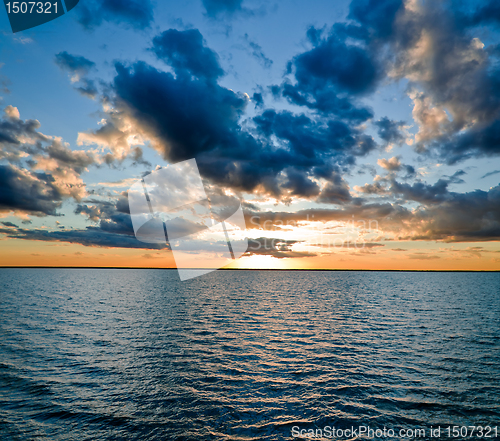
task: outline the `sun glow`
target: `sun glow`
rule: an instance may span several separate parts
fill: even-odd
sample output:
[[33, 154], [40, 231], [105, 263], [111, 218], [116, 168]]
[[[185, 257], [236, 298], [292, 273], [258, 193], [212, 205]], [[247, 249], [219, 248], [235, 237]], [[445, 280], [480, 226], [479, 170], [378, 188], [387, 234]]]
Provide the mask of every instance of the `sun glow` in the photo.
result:
[[287, 263], [287, 259], [279, 259], [271, 256], [265, 255], [254, 255], [250, 256], [246, 256], [239, 259], [234, 264], [230, 266], [231, 268], [252, 269], [288, 269], [289, 267]]

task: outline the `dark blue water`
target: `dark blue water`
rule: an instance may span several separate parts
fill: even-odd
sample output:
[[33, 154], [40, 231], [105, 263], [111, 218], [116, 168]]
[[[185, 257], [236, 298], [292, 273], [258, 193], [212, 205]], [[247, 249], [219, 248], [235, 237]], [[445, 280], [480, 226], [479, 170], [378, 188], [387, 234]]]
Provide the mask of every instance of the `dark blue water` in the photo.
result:
[[150, 270], [97, 270], [1, 269], [0, 274], [0, 440], [272, 440], [291, 439], [294, 425], [306, 430], [332, 426], [343, 428], [365, 424], [371, 427], [404, 428], [457, 425], [500, 425], [500, 273], [429, 273], [220, 271], [182, 283], [174, 271]]

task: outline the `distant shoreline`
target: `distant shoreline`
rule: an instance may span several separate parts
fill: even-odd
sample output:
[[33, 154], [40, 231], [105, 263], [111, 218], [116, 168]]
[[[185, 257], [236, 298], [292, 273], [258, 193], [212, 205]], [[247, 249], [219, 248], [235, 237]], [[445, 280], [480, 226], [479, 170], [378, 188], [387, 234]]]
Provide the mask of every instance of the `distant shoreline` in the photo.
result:
[[[221, 268], [212, 270], [217, 271], [258, 271], [281, 272], [463, 272], [492, 273], [500, 272], [500, 270], [437, 270], [431, 269], [427, 270], [395, 269], [273, 269], [265, 268], [261, 269], [255, 268]], [[138, 267], [102, 267], [74, 266], [0, 266], [0, 269], [94, 269], [100, 269], [102, 270], [115, 269], [154, 270], [177, 270], [177, 268]], [[211, 269], [213, 268], [183, 268], [189, 270], [200, 270]]]

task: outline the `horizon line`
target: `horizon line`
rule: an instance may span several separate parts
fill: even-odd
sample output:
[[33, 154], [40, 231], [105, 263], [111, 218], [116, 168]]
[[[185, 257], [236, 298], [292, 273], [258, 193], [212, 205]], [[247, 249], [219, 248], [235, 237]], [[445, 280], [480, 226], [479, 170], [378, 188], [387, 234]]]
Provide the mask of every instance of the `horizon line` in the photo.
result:
[[[500, 269], [494, 270], [439, 269], [353, 269], [319, 268], [291, 268], [289, 269], [279, 268], [197, 268], [180, 268], [183, 270], [206, 270], [211, 269], [214, 271], [313, 271], [329, 271], [338, 272], [342, 271], [353, 272], [435, 272], [488, 272], [493, 273], [500, 272]], [[0, 266], [0, 269], [125, 269], [148, 270], [178, 270], [178, 268], [139, 267], [99, 266], [94, 267], [90, 266]]]

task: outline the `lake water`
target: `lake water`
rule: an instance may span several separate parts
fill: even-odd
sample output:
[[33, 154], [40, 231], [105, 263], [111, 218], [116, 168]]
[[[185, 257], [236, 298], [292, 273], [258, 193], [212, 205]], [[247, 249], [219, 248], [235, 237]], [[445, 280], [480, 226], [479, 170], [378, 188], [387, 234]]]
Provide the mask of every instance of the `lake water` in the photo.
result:
[[181, 283], [175, 270], [0, 269], [0, 440], [289, 440], [297, 430], [318, 430], [328, 426], [344, 429], [361, 425], [395, 430], [470, 425], [500, 427], [500, 273], [322, 272], [266, 271], [219, 271]]

